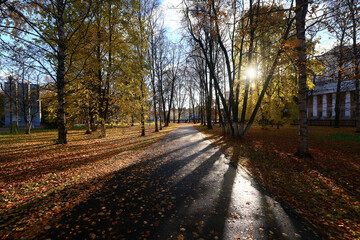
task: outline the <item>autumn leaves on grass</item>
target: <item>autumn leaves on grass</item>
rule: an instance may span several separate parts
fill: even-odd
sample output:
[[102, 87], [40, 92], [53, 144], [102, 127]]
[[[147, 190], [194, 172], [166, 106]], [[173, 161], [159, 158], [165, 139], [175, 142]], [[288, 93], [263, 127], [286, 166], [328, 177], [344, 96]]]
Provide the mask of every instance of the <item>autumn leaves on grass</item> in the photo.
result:
[[297, 144], [297, 129], [272, 129], [264, 130], [256, 128], [252, 129], [244, 140], [221, 136], [221, 129], [217, 127], [213, 130], [207, 130], [206, 127], [198, 126], [198, 129], [205, 133], [237, 162], [246, 168], [265, 185], [281, 198], [292, 205], [296, 210], [309, 220], [325, 235], [333, 239], [355, 239], [360, 238], [360, 220], [359, 216], [360, 208], [359, 197], [360, 182], [359, 178], [360, 172], [359, 158], [360, 154], [360, 139], [352, 133], [342, 133], [343, 129], [335, 130], [330, 128], [322, 129], [310, 129], [310, 151], [315, 159], [302, 159], [293, 157]]
[[[134, 164], [138, 155], [146, 148], [158, 140], [176, 126], [169, 127], [158, 133], [154, 133], [154, 127], [148, 127], [145, 138], [140, 136], [139, 126], [109, 129], [107, 138], [100, 139], [93, 135], [85, 135], [83, 131], [69, 131], [69, 143], [65, 145], [56, 145], [53, 141], [57, 133], [53, 131], [34, 133], [30, 135], [0, 135], [0, 213], [4, 218], [5, 222], [0, 222], [0, 228], [8, 229], [0, 234], [5, 236], [16, 229], [24, 231], [24, 227], [19, 227], [20, 223], [29, 228], [33, 227], [41, 221], [45, 223], [45, 219], [51, 219], [52, 215], [69, 208], [99, 186], [102, 179], [121, 169]], [[23, 208], [27, 209], [28, 216], [16, 217]], [[48, 206], [37, 206], [37, 201], [46, 198], [42, 203]], [[64, 196], [55, 194], [58, 190], [62, 190]], [[44, 209], [44, 213], [39, 216], [39, 208]], [[38, 209], [32, 212], [31, 208]]]

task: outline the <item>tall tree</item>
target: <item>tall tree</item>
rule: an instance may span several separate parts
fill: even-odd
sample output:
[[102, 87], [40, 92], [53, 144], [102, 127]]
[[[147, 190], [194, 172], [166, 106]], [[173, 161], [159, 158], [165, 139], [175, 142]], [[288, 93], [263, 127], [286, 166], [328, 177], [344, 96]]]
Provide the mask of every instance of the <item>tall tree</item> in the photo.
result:
[[[50, 64], [39, 62], [44, 59], [35, 54], [33, 57], [45, 70], [55, 82], [57, 97], [57, 103], [58, 143], [67, 143], [66, 115], [65, 113], [66, 105], [65, 101], [67, 81], [67, 75], [69, 70], [72, 66], [72, 61], [71, 56], [76, 52], [76, 48], [83, 39], [74, 33], [79, 32], [80, 27], [84, 24], [85, 20], [88, 16], [90, 8], [90, 4], [86, 1], [76, 0], [72, 1], [62, 0], [48, 1], [50, 0], [25, 0], [21, 2], [6, 2], [4, 3], [12, 14], [12, 21], [7, 21], [12, 29], [16, 29], [22, 33], [31, 35], [36, 41], [29, 44], [36, 44], [40, 53], [49, 58]], [[28, 38], [24, 37], [22, 42], [28, 43]]]
[[299, 74], [298, 78], [299, 84], [298, 109], [299, 107], [299, 138], [297, 152], [294, 154], [299, 157], [311, 157], [308, 146], [308, 128], [306, 103], [307, 89], [307, 80], [306, 45], [305, 28], [306, 20], [306, 16], [309, 4], [307, 0], [296, 0], [296, 11], [295, 9], [296, 17], [296, 35], [297, 43], [296, 48], [298, 53], [298, 57], [297, 62]]
[[346, 50], [346, 44], [348, 40], [349, 35], [349, 31], [350, 21], [348, 10], [344, 1], [329, 0], [327, 3], [329, 12], [329, 19], [326, 25], [330, 33], [335, 36], [338, 42], [338, 46], [334, 49], [334, 55], [337, 61], [337, 67], [336, 65], [337, 72], [336, 76], [337, 84], [336, 90], [335, 113], [335, 122], [334, 126], [337, 128], [340, 127], [341, 109], [341, 103], [342, 99], [341, 88], [344, 80], [346, 80], [345, 62], [346, 55], [348, 54]]
[[181, 76], [176, 83], [175, 89], [175, 93], [174, 102], [175, 102], [174, 106], [177, 111], [177, 122], [180, 123], [181, 117], [182, 113], [183, 115], [185, 104], [186, 99], [187, 101], [187, 95], [185, 91], [186, 87], [187, 75], [186, 77], [187, 67], [185, 66], [180, 70], [181, 72]]
[[[139, 70], [138, 77], [140, 88], [140, 98], [141, 114], [140, 112], [141, 120], [141, 135], [145, 137], [145, 127], [146, 107], [147, 95], [148, 93], [146, 84], [146, 80], [149, 76], [149, 72], [151, 65], [148, 61], [151, 60], [146, 56], [148, 56], [149, 42], [149, 36], [151, 36], [152, 27], [150, 19], [151, 20], [155, 12], [154, 11], [158, 6], [158, 2], [155, 0], [140, 0], [138, 3], [138, 7], [136, 15], [136, 23], [139, 29], [135, 48], [137, 53], [136, 55], [139, 65]], [[151, 72], [150, 77], [151, 79]]]
[[[234, 84], [235, 75], [235, 70], [241, 71], [241, 67], [236, 67], [235, 63], [233, 49], [235, 48], [236, 40], [230, 44], [223, 32], [228, 32], [227, 25], [227, 21], [231, 15], [226, 10], [227, 6], [233, 6], [232, 4], [228, 5], [223, 3], [227, 1], [207, 1], [201, 2], [200, 6], [196, 3], [191, 6], [184, 0], [186, 8], [185, 15], [188, 26], [188, 31], [203, 53], [204, 57], [220, 101], [223, 105], [224, 115], [229, 127], [231, 134], [235, 135], [236, 130], [234, 130], [233, 122], [237, 121], [237, 117], [231, 116], [237, 113], [238, 97], [237, 91], [238, 86]], [[287, 10], [280, 6], [270, 5], [271, 6], [262, 7], [264, 10], [259, 21], [264, 22], [269, 24], [267, 31], [270, 27], [271, 31], [277, 30], [277, 33], [272, 35], [277, 39], [273, 40], [274, 51], [268, 52], [272, 54], [269, 58], [271, 62], [263, 75], [262, 88], [255, 104], [253, 108], [247, 111], [247, 104], [243, 105], [246, 111], [250, 116], [246, 126], [241, 132], [240, 137], [245, 137], [252, 125], [256, 117], [266, 92], [282, 57], [285, 49], [287, 48], [289, 37], [294, 19], [292, 15], [292, 4]], [[220, 49], [224, 59], [226, 71], [226, 75], [230, 89], [228, 94], [223, 92], [220, 86], [216, 70], [216, 62], [211, 50], [211, 46], [206, 42], [204, 37], [210, 28], [211, 36]], [[252, 16], [253, 8], [251, 3], [251, 9], [244, 10], [242, 17], [246, 19]], [[244, 57], [248, 57], [247, 61], [241, 61], [247, 65], [249, 60], [249, 55], [241, 54], [242, 50], [237, 50], [237, 55]], [[245, 29], [232, 30], [242, 32], [247, 35], [245, 39], [250, 38], [252, 34], [248, 35], [250, 32]], [[254, 11], [257, 13], [261, 10], [259, 1]], [[248, 43], [245, 47], [250, 48], [251, 52], [256, 48]], [[240, 27], [246, 28], [247, 24], [239, 24]], [[246, 93], [242, 101], [246, 100]], [[232, 11], [234, 7], [229, 7]], [[194, 15], [189, 13], [194, 11]], [[244, 88], [247, 89], [247, 83]], [[227, 95], [229, 98], [227, 102]]]
[[[159, 61], [162, 60], [158, 58], [158, 54], [157, 52], [162, 44], [164, 37], [165, 31], [162, 20], [162, 13], [158, 14], [154, 13], [149, 21], [149, 54], [148, 52], [149, 58], [149, 62], [151, 69], [150, 75], [153, 99], [153, 111], [155, 123], [155, 132], [159, 131], [158, 123], [158, 119], [159, 113], [157, 107], [158, 101], [160, 104], [158, 97], [161, 97], [158, 93], [159, 76], [157, 72], [162, 70], [156, 68], [160, 67]], [[160, 129], [161, 127], [161, 120], [160, 122]]]
[[159, 112], [160, 126], [160, 130], [162, 130], [162, 119], [165, 125], [166, 123], [166, 109], [164, 82], [165, 70], [167, 67], [169, 63], [168, 58], [168, 51], [169, 47], [167, 39], [164, 31], [160, 31], [158, 37], [158, 41], [156, 45], [155, 46], [156, 50], [155, 51], [155, 66], [156, 77], [158, 82], [156, 88], [157, 86], [157, 91], [159, 95]]
[[168, 109], [166, 117], [166, 121], [165, 126], [168, 126], [170, 122], [170, 113], [173, 106], [175, 90], [175, 84], [179, 77], [181, 64], [181, 48], [174, 45], [173, 44], [170, 54], [169, 59], [170, 57], [168, 73], [170, 84], [170, 95], [168, 101]]

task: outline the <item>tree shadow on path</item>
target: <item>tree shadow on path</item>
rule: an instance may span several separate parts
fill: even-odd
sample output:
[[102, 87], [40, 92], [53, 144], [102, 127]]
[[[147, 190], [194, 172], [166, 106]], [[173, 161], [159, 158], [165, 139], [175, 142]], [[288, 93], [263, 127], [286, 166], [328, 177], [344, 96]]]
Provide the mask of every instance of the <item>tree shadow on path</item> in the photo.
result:
[[[269, 197], [263, 193], [255, 183], [245, 177], [239, 178], [238, 171], [222, 153], [219, 149], [215, 147], [203, 138], [194, 140], [181, 146], [176, 146], [177, 142], [198, 132], [191, 127], [185, 127], [185, 133], [180, 137], [170, 135], [156, 146], [161, 146], [166, 142], [174, 145], [154, 153], [148, 153], [143, 156], [143, 160], [117, 172], [113, 178], [104, 184], [103, 188], [64, 216], [40, 238], [45, 239], [49, 238], [92, 239], [104, 238], [111, 239], [234, 239], [234, 233], [241, 232], [257, 239], [276, 239], [272, 236], [281, 238], [285, 236], [281, 232], [282, 226], [276, 221], [275, 217], [265, 220], [267, 211], [271, 211], [268, 204], [274, 204], [270, 198], [269, 203], [263, 201]], [[256, 209], [252, 209], [246, 200], [247, 193]], [[235, 228], [228, 224], [229, 219], [233, 221]], [[288, 235], [295, 236], [293, 230]], [[244, 185], [237, 186], [237, 181]], [[266, 233], [259, 230], [259, 225]], [[272, 230], [275, 235], [268, 234]], [[264, 217], [260, 216], [264, 211]]]

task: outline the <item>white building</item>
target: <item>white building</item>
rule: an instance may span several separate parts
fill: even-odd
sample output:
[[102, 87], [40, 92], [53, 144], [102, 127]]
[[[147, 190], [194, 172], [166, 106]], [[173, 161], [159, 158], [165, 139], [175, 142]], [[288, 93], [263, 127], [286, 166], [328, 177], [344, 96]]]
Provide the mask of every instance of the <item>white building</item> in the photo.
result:
[[[320, 58], [325, 65], [325, 69], [323, 75], [317, 77], [315, 84], [315, 89], [308, 92], [308, 107], [307, 112], [310, 125], [334, 125], [336, 98], [337, 88], [338, 64], [337, 60], [338, 56], [338, 48], [336, 47], [326, 53]], [[353, 76], [352, 55], [351, 47], [346, 47], [344, 51], [343, 80], [340, 85], [340, 125], [347, 126], [351, 126], [355, 125], [356, 109], [356, 89], [355, 80], [350, 78]]]
[[5, 83], [4, 94], [5, 92], [5, 127], [7, 127], [11, 124], [17, 123], [17, 126], [22, 127], [26, 126], [24, 114], [24, 108], [26, 116], [29, 122], [32, 117], [33, 119], [32, 126], [37, 127], [41, 125], [41, 103], [39, 97], [39, 84], [21, 83], [14, 80]]

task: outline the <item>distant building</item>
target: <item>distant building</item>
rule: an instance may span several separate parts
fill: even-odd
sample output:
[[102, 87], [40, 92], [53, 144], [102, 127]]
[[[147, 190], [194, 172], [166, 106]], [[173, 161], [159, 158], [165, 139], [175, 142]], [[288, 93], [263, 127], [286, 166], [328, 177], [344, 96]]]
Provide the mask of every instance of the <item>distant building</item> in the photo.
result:
[[[334, 125], [335, 115], [335, 110], [337, 86], [338, 66], [337, 60], [339, 49], [336, 47], [321, 56], [320, 60], [325, 64], [325, 69], [323, 74], [317, 77], [315, 84], [315, 89], [308, 92], [308, 107], [307, 112], [310, 125]], [[344, 52], [344, 63], [343, 80], [340, 86], [340, 125], [345, 126], [355, 126], [356, 108], [356, 89], [355, 80], [350, 78], [353, 76], [353, 68], [351, 64], [353, 59], [351, 47], [345, 47]]]
[[[331, 82], [320, 86], [316, 86], [312, 94], [309, 98], [308, 105], [308, 118], [310, 121], [310, 124], [317, 125], [331, 125], [334, 123], [331, 121], [312, 121], [311, 120], [335, 120], [335, 110], [337, 82]], [[341, 83], [340, 104], [340, 117], [341, 125], [354, 125], [355, 123], [356, 112], [355, 89], [355, 80], [349, 80]]]
[[32, 127], [37, 127], [41, 125], [41, 107], [39, 86], [38, 84], [24, 83], [18, 83], [16, 80], [8, 78], [10, 79], [4, 84], [5, 102], [5, 127], [9, 127], [11, 123], [16, 123], [20, 127], [25, 127], [26, 125], [24, 114], [27, 114], [28, 121], [32, 120]]

